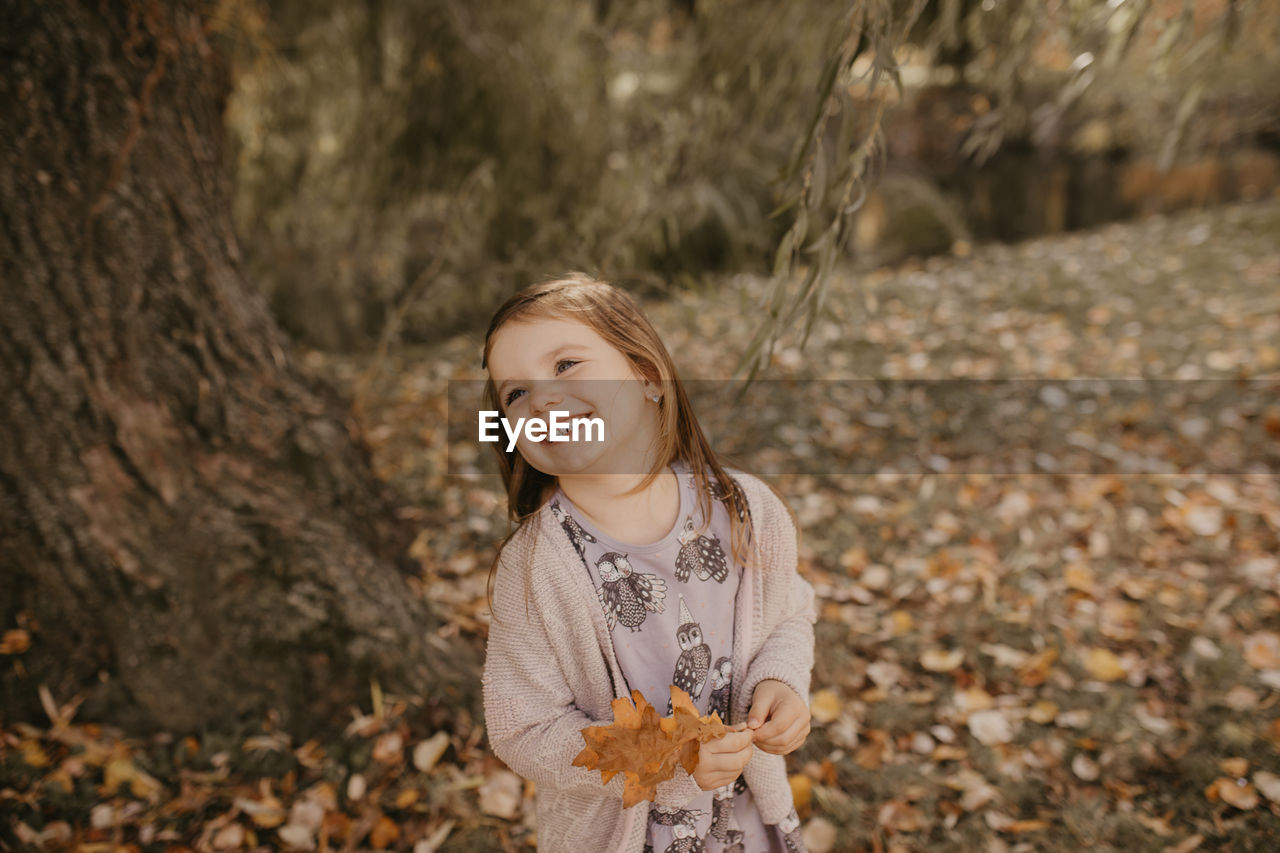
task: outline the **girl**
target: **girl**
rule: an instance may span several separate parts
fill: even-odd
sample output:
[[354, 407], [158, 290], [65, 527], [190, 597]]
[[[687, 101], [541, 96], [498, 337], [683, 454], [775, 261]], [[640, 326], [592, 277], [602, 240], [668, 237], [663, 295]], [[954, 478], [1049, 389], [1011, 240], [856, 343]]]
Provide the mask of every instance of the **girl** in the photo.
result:
[[[492, 614], [483, 679], [485, 714], [491, 749], [513, 770], [536, 783], [537, 844], [545, 851], [692, 851], [762, 853], [803, 849], [783, 756], [801, 746], [809, 732], [808, 688], [813, 659], [814, 590], [796, 572], [796, 529], [787, 506], [762, 480], [723, 468], [706, 442], [670, 356], [653, 328], [626, 292], [579, 273], [526, 288], [498, 308], [483, 344], [487, 406], [508, 418], [548, 418], [552, 410], [604, 421], [604, 440], [555, 443], [519, 438], [514, 449], [496, 443], [515, 530], [502, 542], [492, 575]], [[583, 745], [581, 728], [612, 723], [611, 700], [638, 689], [657, 707], [668, 704], [672, 683], [687, 691], [702, 714], [716, 709], [732, 731], [702, 746], [694, 774], [677, 767], [675, 778], [658, 786], [655, 801], [622, 808], [623, 775], [602, 786], [599, 773], [571, 765]]]

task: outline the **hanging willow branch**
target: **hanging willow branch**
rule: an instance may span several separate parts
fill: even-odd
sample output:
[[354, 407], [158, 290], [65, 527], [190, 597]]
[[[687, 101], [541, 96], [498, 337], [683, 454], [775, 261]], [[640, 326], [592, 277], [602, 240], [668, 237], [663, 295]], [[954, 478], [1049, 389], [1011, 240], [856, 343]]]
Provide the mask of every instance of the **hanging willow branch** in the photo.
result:
[[[803, 319], [802, 348], [823, 307], [833, 270], [843, 254], [851, 220], [884, 168], [884, 134], [888, 97], [877, 89], [885, 79], [893, 81], [901, 101], [904, 90], [895, 54], [905, 42], [928, 5], [927, 0], [854, 0], [837, 32], [843, 34], [831, 50], [821, 76], [812, 116], [777, 181], [781, 202], [771, 216], [793, 212], [793, 221], [777, 245], [764, 318], [738, 367], [745, 388], [769, 362], [780, 339]], [[987, 95], [992, 107], [974, 122], [958, 152], [978, 165], [996, 153], [1007, 140], [1029, 137], [1038, 144], [1050, 142], [1064, 125], [1064, 117], [1103, 81], [1113, 82], [1131, 72], [1123, 67], [1144, 25], [1151, 25], [1152, 0], [1095, 0], [1053, 7], [1052, 15], [1040, 0], [1004, 0], [992, 3], [966, 3], [961, 0], [934, 0], [936, 14], [921, 42], [929, 54], [967, 44], [976, 59], [962, 76]], [[1195, 0], [1185, 0], [1181, 14], [1157, 27], [1149, 57], [1161, 79], [1175, 72], [1194, 78], [1179, 97], [1177, 113], [1164, 133], [1158, 162], [1163, 170], [1170, 166], [1192, 118], [1199, 115], [1206, 86], [1203, 82], [1230, 53], [1244, 19], [1259, 8], [1260, 0], [1228, 0], [1202, 36], [1194, 31]], [[1035, 71], [1034, 50], [1051, 30], [1059, 33], [1073, 60], [1066, 71], [1038, 71], [1043, 79], [1028, 80]], [[862, 82], [854, 67], [866, 67], [858, 110], [850, 93], [851, 85]], [[833, 133], [830, 124], [838, 116], [839, 126]]]
[[[914, 0], [900, 17], [887, 0], [856, 0], [840, 32], [845, 33], [823, 70], [813, 115], [779, 181], [783, 197], [773, 216], [795, 210], [793, 223], [781, 239], [774, 260], [767, 317], [748, 348], [739, 366], [749, 384], [769, 361], [780, 337], [804, 314], [804, 342], [823, 307], [833, 271], [845, 245], [852, 216], [860, 208], [883, 168], [885, 150], [883, 129], [888, 95], [881, 95], [870, 117], [858, 115], [849, 92], [851, 85], [859, 81], [853, 70], [858, 57], [868, 56], [866, 91], [871, 99], [886, 77], [894, 83], [901, 99], [903, 87], [895, 53], [924, 8], [925, 0]], [[832, 143], [829, 123], [838, 115], [839, 123]], [[861, 130], [860, 139], [853, 144], [854, 133]], [[806, 244], [811, 233], [819, 235]]]

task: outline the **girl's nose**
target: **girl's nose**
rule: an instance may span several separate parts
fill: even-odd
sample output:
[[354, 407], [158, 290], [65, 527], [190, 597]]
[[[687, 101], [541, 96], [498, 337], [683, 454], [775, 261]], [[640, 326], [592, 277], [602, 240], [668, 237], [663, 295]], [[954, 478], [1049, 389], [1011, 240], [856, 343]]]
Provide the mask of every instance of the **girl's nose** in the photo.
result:
[[564, 393], [559, 383], [549, 380], [533, 381], [530, 391], [531, 414], [541, 416], [563, 404]]

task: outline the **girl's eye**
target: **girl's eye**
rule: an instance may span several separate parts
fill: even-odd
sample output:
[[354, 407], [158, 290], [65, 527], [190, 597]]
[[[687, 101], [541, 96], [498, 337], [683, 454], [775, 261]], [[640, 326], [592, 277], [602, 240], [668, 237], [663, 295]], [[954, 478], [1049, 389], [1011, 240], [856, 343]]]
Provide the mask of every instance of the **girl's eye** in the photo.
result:
[[[556, 363], [555, 372], [558, 374], [581, 362], [579, 360], [571, 359], [561, 359]], [[509, 391], [505, 398], [505, 405], [509, 406], [526, 391], [523, 389], [514, 389]]]

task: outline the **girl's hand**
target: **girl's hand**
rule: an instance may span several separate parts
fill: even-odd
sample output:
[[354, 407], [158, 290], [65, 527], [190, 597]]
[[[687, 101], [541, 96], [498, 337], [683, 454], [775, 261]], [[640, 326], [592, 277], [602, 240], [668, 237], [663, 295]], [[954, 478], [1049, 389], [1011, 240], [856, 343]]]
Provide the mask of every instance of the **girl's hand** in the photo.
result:
[[749, 728], [738, 731], [731, 731], [721, 737], [700, 745], [698, 763], [692, 776], [702, 790], [709, 791], [719, 788], [736, 780], [750, 759], [753, 753], [753, 733]]
[[747, 725], [754, 733], [754, 744], [765, 752], [782, 755], [792, 752], [803, 744], [810, 730], [810, 713], [808, 705], [795, 691], [783, 682], [772, 679], [766, 679], [759, 682], [755, 688]]

